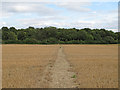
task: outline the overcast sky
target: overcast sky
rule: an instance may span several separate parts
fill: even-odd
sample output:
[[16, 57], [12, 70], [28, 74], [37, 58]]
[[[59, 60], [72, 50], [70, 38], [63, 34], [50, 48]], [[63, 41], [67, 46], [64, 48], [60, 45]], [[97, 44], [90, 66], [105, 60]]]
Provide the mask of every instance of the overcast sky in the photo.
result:
[[13, 26], [17, 28], [26, 28], [30, 26], [39, 27], [52, 26], [66, 28], [104, 28], [109, 30], [118, 31], [118, 2], [78, 2], [58, 2], [60, 3], [54, 2], [43, 2], [45, 3], [39, 2], [22, 2], [24, 3], [18, 2], [3, 2], [1, 8], [2, 6], [2, 15], [0, 15], [0, 26], [6, 26], [10, 27]]

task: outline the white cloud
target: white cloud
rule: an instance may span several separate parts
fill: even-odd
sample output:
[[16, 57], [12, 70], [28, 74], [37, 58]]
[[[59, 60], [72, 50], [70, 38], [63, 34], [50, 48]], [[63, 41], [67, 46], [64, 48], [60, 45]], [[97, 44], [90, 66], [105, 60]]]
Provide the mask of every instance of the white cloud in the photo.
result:
[[[22, 22], [22, 26], [25, 26], [25, 28], [29, 26], [41, 27], [50, 26], [57, 26], [55, 27], [59, 26], [63, 26], [64, 25], [60, 23], [66, 21], [67, 18], [66, 17], [56, 16], [43, 16], [39, 18], [35, 18], [23, 19], [18, 19], [17, 22], [20, 23]], [[65, 23], [64, 22], [64, 24], [65, 24]]]
[[119, 0], [5, 0], [2, 2], [119, 2]]
[[63, 3], [58, 2], [60, 3], [56, 3], [56, 5], [62, 8], [64, 8], [70, 11], [84, 12], [92, 11], [90, 9], [85, 6], [88, 6], [92, 3], [88, 2], [61, 2]]
[[115, 32], [118, 32], [118, 29], [108, 29], [106, 30], [111, 30]]
[[5, 21], [1, 22], [0, 21], [0, 26], [7, 26], [7, 22], [3, 22]]
[[12, 14], [23, 13], [21, 14], [31, 13], [31, 14], [35, 13], [41, 15], [53, 15], [58, 13], [58, 11], [57, 11], [52, 8], [48, 7], [43, 3], [19, 3], [13, 2], [15, 3], [11, 3], [7, 2], [9, 3], [2, 3], [2, 13], [4, 17], [5, 13], [7, 15], [8, 13], [8, 15]]
[[[21, 20], [21, 16], [20, 18], [16, 18], [14, 22], [15, 22], [16, 26], [15, 24], [14, 26], [20, 27], [18, 28], [32, 26], [38, 27], [51, 26], [70, 28], [74, 28], [72, 27], [79, 28], [83, 28], [87, 27], [92, 28], [104, 28], [108, 29], [113, 30], [115, 31], [118, 25], [117, 24], [117, 17], [118, 13], [117, 10], [113, 10], [105, 12], [104, 10], [102, 11], [91, 10], [91, 9], [86, 6], [88, 6], [92, 4], [89, 2], [71, 2], [61, 2], [61, 3], [56, 2], [52, 3], [53, 2], [39, 3], [11, 3], [7, 2], [9, 3], [3, 3], [2, 8], [2, 14], [3, 16], [8, 18], [8, 19], [12, 18], [10, 16], [14, 17], [17, 14], [24, 14], [25, 17], [24, 16]], [[0, 25], [9, 25], [13, 26], [13, 23], [9, 22], [2, 21], [4, 22]], [[50, 7], [45, 4], [53, 4], [55, 7], [51, 7]], [[68, 10], [67, 11], [67, 14], [65, 15], [64, 9]], [[34, 14], [37, 14], [38, 16], [39, 17], [35, 17]], [[55, 9], [56, 6], [59, 9]], [[28, 18], [25, 18], [26, 16]], [[82, 13], [79, 13], [80, 12]], [[32, 17], [29, 17], [30, 16]]]
[[69, 28], [67, 27], [71, 28], [75, 27], [76, 28], [82, 28], [89, 27], [93, 27], [95, 22], [93, 21], [83, 21], [77, 20], [79, 21], [73, 21], [69, 22], [65, 19], [67, 18], [57, 17], [44, 17], [46, 18], [32, 19], [25, 19], [19, 20], [19, 22], [23, 22], [24, 26], [28, 26], [26, 27], [31, 26], [39, 27], [52, 26], [65, 28]]

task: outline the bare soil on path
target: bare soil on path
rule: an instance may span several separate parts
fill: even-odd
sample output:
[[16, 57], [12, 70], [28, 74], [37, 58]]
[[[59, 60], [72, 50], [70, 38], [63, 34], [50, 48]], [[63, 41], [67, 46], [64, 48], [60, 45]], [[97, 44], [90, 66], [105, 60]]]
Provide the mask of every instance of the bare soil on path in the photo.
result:
[[2, 87], [5, 88], [118, 88], [118, 45], [18, 45], [12, 44], [10, 45], [2, 45]]
[[50, 88], [74, 88], [75, 87], [74, 80], [75, 82], [75, 78], [76, 77], [72, 78], [75, 74], [75, 73], [70, 71], [70, 67], [71, 68], [69, 63], [66, 59], [63, 51], [64, 48], [63, 47], [59, 47], [61, 48], [59, 49], [57, 58], [51, 71], [52, 74], [51, 79], [52, 77], [52, 82], [50, 84]]

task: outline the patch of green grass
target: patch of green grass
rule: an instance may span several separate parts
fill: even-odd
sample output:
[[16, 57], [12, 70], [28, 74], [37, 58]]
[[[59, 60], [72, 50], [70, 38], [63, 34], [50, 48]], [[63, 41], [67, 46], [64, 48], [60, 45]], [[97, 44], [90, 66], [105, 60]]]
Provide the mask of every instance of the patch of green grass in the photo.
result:
[[76, 75], [74, 75], [70, 78], [76, 78]]

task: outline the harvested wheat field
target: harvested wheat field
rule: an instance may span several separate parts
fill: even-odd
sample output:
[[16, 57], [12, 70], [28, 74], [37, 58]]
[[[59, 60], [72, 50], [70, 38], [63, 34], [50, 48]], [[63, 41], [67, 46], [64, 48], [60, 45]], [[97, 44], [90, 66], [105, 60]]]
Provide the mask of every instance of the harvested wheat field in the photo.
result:
[[67, 59], [70, 63], [73, 68], [73, 71], [76, 72], [76, 76], [77, 80], [76, 81], [78, 85], [77, 86], [77, 87], [82, 88], [118, 88], [118, 45], [65, 45], [64, 47], [64, 51], [67, 58]]
[[3, 59], [2, 60], [3, 69], [2, 86], [4, 88], [117, 88], [118, 86], [118, 46], [116, 45], [20, 45], [16, 45], [12, 44], [10, 45], [3, 45], [2, 48]]
[[[36, 45], [4, 45], [2, 46], [3, 52], [3, 64], [2, 62], [3, 68], [3, 74], [2, 87], [5, 88], [29, 88], [33, 87], [37, 88], [44, 87], [48, 87], [47, 80], [48, 79], [49, 81], [49, 72], [45, 72], [46, 67], [48, 66], [52, 66], [52, 64], [56, 58], [58, 47], [56, 46]], [[46, 73], [48, 77], [44, 77], [45, 79], [42, 78]]]

